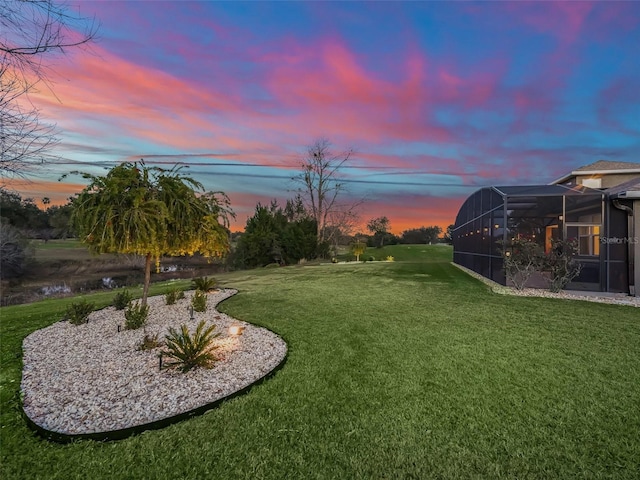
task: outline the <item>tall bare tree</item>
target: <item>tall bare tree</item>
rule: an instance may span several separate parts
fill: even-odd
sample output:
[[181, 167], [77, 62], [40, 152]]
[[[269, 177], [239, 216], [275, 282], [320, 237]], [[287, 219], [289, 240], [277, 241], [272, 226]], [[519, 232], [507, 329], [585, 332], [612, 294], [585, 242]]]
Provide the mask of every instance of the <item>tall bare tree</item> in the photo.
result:
[[0, 176], [25, 176], [31, 165], [47, 161], [50, 157], [52, 147], [56, 145], [55, 127], [41, 121], [39, 111], [28, 99], [28, 94], [34, 90], [39, 83], [51, 89], [51, 68], [48, 59], [58, 54], [65, 54], [70, 48], [86, 45], [94, 39], [98, 28], [95, 21], [73, 13], [63, 4], [58, 4], [51, 0], [1, 0], [0, 5]]
[[332, 153], [330, 140], [323, 138], [318, 138], [307, 149], [307, 153], [301, 164], [301, 173], [292, 178], [299, 185], [298, 192], [304, 202], [306, 207], [317, 225], [317, 237], [319, 245], [330, 242], [339, 229], [339, 223], [351, 222], [355, 214], [356, 207], [362, 202], [348, 203], [342, 203], [342, 196], [346, 191], [345, 184], [342, 180], [341, 170], [353, 155], [353, 148], [339, 154]]

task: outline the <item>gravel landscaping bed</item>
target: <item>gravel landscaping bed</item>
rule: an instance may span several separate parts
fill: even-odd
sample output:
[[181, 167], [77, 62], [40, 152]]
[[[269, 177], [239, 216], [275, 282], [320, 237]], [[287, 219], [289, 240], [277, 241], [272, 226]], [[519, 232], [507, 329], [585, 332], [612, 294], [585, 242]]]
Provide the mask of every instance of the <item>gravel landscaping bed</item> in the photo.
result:
[[562, 291], [556, 293], [541, 289], [527, 288], [520, 290], [514, 288], [501, 285], [469, 269], [457, 264], [453, 263], [451, 264], [467, 273], [471, 276], [478, 279], [484, 283], [491, 287], [492, 291], [499, 294], [503, 294], [520, 296], [557, 298], [615, 304], [640, 307], [640, 297], [634, 297], [623, 294], [613, 294], [601, 292]]
[[[260, 379], [280, 365], [286, 356], [287, 348], [282, 338], [269, 330], [239, 321], [218, 312], [214, 307], [223, 300], [235, 294], [236, 290], [222, 290], [208, 295], [208, 308], [206, 312], [193, 312], [194, 320], [190, 319], [191, 292], [185, 292], [186, 297], [173, 305], [166, 305], [164, 296], [149, 297], [148, 302], [150, 309], [148, 321], [144, 329], [124, 330], [124, 312], [110, 307], [92, 313], [87, 324], [75, 325], [62, 321], [32, 333], [23, 342], [23, 371], [21, 387], [24, 412], [35, 425], [47, 431], [68, 435], [79, 435], [123, 430], [171, 418], [212, 403], [247, 387]], [[144, 351], [138, 349], [145, 335], [157, 335], [161, 341], [171, 327], [176, 328], [186, 323], [192, 333], [203, 318], [209, 324], [214, 323], [220, 336], [214, 340], [217, 347], [214, 351], [218, 359], [212, 369], [197, 368], [184, 374], [175, 369], [159, 369], [159, 353], [162, 347]], [[228, 331], [231, 324], [245, 326], [242, 336], [231, 336]]]

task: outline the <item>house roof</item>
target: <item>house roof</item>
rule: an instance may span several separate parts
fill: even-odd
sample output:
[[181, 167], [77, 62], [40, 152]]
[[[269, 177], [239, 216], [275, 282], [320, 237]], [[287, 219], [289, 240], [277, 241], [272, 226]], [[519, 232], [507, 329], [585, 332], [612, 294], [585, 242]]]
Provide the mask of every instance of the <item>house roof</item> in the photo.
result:
[[604, 172], [624, 170], [632, 170], [640, 172], [640, 163], [632, 162], [625, 162], [602, 160], [600, 160], [591, 164], [577, 168], [571, 173], [578, 172], [582, 173], [585, 172]]
[[565, 175], [551, 182], [551, 184], [557, 184], [562, 183], [571, 178], [578, 175], [600, 175], [607, 174], [640, 173], [640, 163], [634, 162], [624, 162], [616, 161], [600, 160], [591, 164], [580, 167]]
[[518, 186], [495, 186], [491, 188], [503, 196], [512, 197], [539, 196], [566, 196], [590, 194], [603, 195], [600, 190], [590, 188], [582, 185], [572, 186], [558, 185], [555, 184], [551, 185], [540, 185]]
[[640, 198], [640, 177], [638, 177], [623, 183], [610, 188], [605, 191], [611, 198]]

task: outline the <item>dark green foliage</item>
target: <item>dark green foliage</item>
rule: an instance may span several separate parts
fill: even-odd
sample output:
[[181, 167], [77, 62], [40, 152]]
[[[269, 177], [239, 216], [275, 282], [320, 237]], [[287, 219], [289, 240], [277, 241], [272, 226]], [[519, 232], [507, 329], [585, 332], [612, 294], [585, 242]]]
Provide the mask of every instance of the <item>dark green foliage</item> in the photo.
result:
[[65, 315], [63, 320], [68, 320], [71, 324], [78, 325], [83, 324], [88, 322], [88, 317], [91, 312], [95, 310], [95, 304], [84, 300], [78, 302], [74, 302], [67, 307]]
[[[422, 226], [422, 227], [403, 231], [401, 235], [400, 242], [404, 244], [434, 244], [438, 242], [438, 238], [442, 231], [441, 227], [437, 226], [430, 226], [426, 227]], [[447, 228], [450, 229], [451, 225]]]
[[578, 245], [576, 240], [567, 241], [551, 238], [551, 251], [545, 256], [544, 269], [549, 273], [549, 289], [553, 292], [558, 292], [565, 288], [569, 282], [579, 275], [581, 270], [582, 265], [575, 259], [578, 251]]
[[216, 285], [216, 279], [205, 276], [204, 277], [200, 277], [192, 279], [192, 287], [197, 290], [204, 292], [209, 292], [215, 289]]
[[171, 305], [175, 304], [178, 300], [185, 298], [184, 291], [178, 288], [171, 290], [165, 294], [165, 299], [166, 305]]
[[234, 255], [234, 266], [238, 268], [248, 268], [259, 267], [274, 263], [282, 264], [294, 264], [303, 259], [313, 259], [325, 253], [329, 248], [325, 245], [319, 248], [317, 240], [317, 230], [316, 223], [305, 211], [300, 199], [286, 201], [288, 205], [283, 209], [274, 201], [267, 207], [258, 203], [254, 216], [249, 218], [246, 225], [244, 234], [239, 238]]
[[173, 360], [163, 364], [167, 368], [179, 368], [183, 373], [197, 367], [211, 368], [216, 359], [211, 350], [217, 347], [212, 345], [213, 339], [219, 336], [219, 334], [214, 334], [215, 325], [206, 326], [206, 322], [203, 319], [198, 325], [193, 335], [191, 335], [186, 325], [181, 325], [180, 330], [169, 328], [169, 334], [165, 336], [165, 342], [167, 350], [162, 353]]
[[19, 229], [37, 231], [48, 228], [48, 221], [46, 213], [38, 208], [33, 199], [29, 198], [24, 199], [18, 194], [10, 192], [0, 187], [0, 212], [5, 222]]
[[70, 225], [71, 203], [61, 206], [50, 206], [45, 210], [40, 209], [32, 198], [23, 199], [19, 194], [9, 192], [0, 186], [0, 213], [3, 223], [10, 225], [24, 233], [28, 232], [31, 238], [40, 238], [46, 240], [53, 238], [66, 238], [72, 234]]
[[125, 329], [137, 329], [141, 327], [145, 324], [148, 317], [149, 311], [149, 305], [144, 305], [140, 302], [135, 302], [128, 305], [125, 311]]
[[196, 290], [193, 295], [191, 304], [195, 312], [205, 312], [207, 309], [207, 294], [200, 290]]
[[117, 293], [114, 297], [113, 301], [113, 305], [116, 310], [122, 310], [126, 308], [132, 300], [132, 296], [130, 292], [126, 289]]
[[163, 343], [158, 339], [158, 334], [155, 335], [145, 334], [144, 338], [138, 346], [138, 350], [143, 351], [151, 350], [163, 345]]

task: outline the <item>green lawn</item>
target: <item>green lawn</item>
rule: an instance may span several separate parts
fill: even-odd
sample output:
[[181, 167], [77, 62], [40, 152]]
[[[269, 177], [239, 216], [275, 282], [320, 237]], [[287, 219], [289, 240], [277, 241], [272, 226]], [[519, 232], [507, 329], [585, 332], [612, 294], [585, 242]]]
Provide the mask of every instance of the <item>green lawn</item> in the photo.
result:
[[[224, 286], [239, 288], [240, 293], [222, 304], [219, 309], [238, 318], [267, 327], [283, 336], [290, 348], [287, 363], [273, 378], [202, 416], [118, 442], [104, 443], [85, 441], [63, 446], [41, 440], [28, 430], [19, 414], [20, 344], [27, 333], [56, 321], [70, 299], [1, 308], [1, 383], [0, 476], [7, 479], [104, 478], [220, 479], [485, 478], [590, 478], [637, 479], [640, 468], [640, 310], [630, 307], [551, 299], [502, 296], [450, 265], [451, 248], [439, 246], [398, 246], [384, 248], [399, 261], [340, 265], [325, 264], [238, 272], [218, 276]], [[111, 298], [102, 293], [94, 297], [105, 304]], [[366, 251], [378, 257], [376, 248]]]

